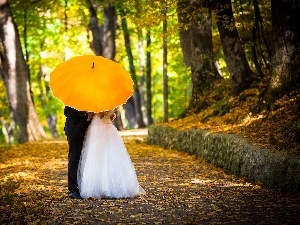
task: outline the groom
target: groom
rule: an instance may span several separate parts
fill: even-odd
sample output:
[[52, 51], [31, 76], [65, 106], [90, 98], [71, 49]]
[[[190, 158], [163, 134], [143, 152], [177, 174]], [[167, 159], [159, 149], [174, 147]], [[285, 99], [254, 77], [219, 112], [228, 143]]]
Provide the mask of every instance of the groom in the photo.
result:
[[84, 111], [79, 111], [71, 107], [65, 106], [64, 110], [64, 114], [66, 117], [65, 128], [64, 128], [68, 143], [69, 147], [68, 158], [68, 183], [69, 197], [79, 199], [83, 198], [80, 195], [77, 182], [77, 171], [80, 158], [84, 139], [86, 131], [91, 122], [92, 121], [88, 121], [88, 113]]

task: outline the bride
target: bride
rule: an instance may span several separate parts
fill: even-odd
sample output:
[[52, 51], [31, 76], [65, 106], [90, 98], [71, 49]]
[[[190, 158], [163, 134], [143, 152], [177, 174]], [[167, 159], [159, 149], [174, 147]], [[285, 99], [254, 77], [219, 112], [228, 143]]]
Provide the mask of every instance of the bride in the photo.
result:
[[113, 111], [106, 111], [95, 114], [90, 125], [87, 130], [80, 160], [78, 170], [78, 184], [81, 197], [86, 198], [124, 198], [137, 196], [145, 193], [144, 189], [139, 185], [135, 169], [123, 141], [121, 136], [116, 128], [112, 123], [111, 118], [115, 115]]

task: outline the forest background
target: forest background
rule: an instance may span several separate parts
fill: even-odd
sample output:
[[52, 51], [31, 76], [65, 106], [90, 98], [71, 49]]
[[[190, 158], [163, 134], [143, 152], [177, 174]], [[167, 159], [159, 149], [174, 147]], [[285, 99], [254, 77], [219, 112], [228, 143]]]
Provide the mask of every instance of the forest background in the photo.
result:
[[[269, 0], [258, 1], [214, 0], [201, 1], [185, 0], [161, 0], [112, 1], [88, 0], [84, 1], [68, 0], [16, 0], [12, 1], [2, 0], [0, 4], [0, 51], [1, 55], [0, 74], [2, 79], [0, 83], [0, 110], [1, 128], [0, 143], [5, 144], [19, 143], [47, 138], [62, 137], [64, 124], [63, 105], [52, 93], [49, 87], [49, 73], [60, 63], [74, 56], [92, 54], [104, 56], [118, 62], [129, 71], [134, 83], [134, 94], [123, 107], [118, 107], [116, 125], [120, 129], [143, 128], [154, 123], [167, 122], [181, 128], [198, 126], [199, 128], [212, 129], [211, 118], [219, 118], [213, 123], [224, 132], [226, 125], [248, 124], [271, 115], [276, 110], [282, 110], [283, 102], [293, 106], [289, 119], [281, 129], [289, 142], [298, 143], [300, 129], [299, 108], [300, 44], [300, 6], [297, 1]], [[267, 124], [273, 130], [270, 120]]]

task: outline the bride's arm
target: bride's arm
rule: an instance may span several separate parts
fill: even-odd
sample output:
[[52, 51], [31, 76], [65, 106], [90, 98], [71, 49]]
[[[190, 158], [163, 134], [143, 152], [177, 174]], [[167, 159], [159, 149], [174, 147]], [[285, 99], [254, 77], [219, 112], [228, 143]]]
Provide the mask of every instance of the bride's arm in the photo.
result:
[[114, 111], [112, 110], [108, 110], [110, 111], [105, 111], [103, 116], [108, 119], [109, 117], [111, 121], [114, 121], [116, 117], [116, 115]]

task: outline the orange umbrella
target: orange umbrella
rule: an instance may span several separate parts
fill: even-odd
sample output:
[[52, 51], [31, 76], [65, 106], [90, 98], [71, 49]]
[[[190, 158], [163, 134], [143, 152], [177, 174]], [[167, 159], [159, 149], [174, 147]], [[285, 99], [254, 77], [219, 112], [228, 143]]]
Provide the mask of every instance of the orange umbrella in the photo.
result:
[[62, 101], [66, 105], [79, 110], [97, 112], [107, 110], [111, 110], [122, 104], [124, 104], [133, 93], [133, 82], [128, 72], [119, 64], [101, 56], [88, 55], [84, 56], [78, 56], [70, 59], [58, 65], [50, 74], [50, 86], [54, 95]]

